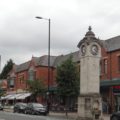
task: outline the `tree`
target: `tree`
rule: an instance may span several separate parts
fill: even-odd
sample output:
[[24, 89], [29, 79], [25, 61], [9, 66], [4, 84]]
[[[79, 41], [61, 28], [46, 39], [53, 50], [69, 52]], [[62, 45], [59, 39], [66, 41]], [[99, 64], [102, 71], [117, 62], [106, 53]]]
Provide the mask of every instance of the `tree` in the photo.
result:
[[4, 95], [5, 93], [5, 91], [4, 90], [0, 88], [0, 97]]
[[5, 92], [2, 88], [2, 84], [0, 82], [0, 97], [4, 95], [5, 93]]
[[71, 98], [76, 97], [79, 95], [79, 73], [77, 69], [76, 65], [72, 60], [72, 56], [71, 56], [59, 66], [57, 68], [57, 77], [56, 77], [58, 88], [58, 93], [62, 98], [64, 106], [65, 104], [66, 106], [67, 98]]
[[6, 66], [4, 66], [2, 71], [0, 75], [0, 79], [6, 79], [8, 74], [12, 69], [14, 64], [11, 58], [8, 62], [7, 60], [7, 64], [4, 65]]
[[33, 101], [36, 101], [37, 96], [44, 95], [46, 91], [46, 87], [42, 80], [29, 80], [27, 81], [28, 87], [29, 85], [28, 92], [29, 90], [32, 94]]

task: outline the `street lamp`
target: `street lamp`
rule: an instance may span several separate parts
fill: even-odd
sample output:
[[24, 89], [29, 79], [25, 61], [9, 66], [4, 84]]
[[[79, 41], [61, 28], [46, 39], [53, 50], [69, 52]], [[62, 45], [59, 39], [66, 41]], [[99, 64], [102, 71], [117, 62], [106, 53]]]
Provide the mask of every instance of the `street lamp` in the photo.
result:
[[39, 16], [34, 17], [38, 19], [43, 19], [48, 21], [49, 25], [48, 26], [48, 87], [47, 96], [48, 94], [47, 98], [48, 96], [47, 100], [48, 108], [48, 113], [49, 111], [49, 89], [50, 75], [50, 25], [51, 21], [49, 17], [49, 20], [48, 18], [44, 18]]

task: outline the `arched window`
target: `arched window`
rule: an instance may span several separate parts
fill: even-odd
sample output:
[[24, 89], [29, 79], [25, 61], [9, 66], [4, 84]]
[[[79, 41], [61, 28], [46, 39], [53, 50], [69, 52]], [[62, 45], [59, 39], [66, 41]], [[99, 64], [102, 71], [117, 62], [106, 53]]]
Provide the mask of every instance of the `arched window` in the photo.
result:
[[31, 80], [35, 80], [36, 78], [36, 72], [33, 67], [30, 67], [29, 71], [28, 72], [28, 79]]

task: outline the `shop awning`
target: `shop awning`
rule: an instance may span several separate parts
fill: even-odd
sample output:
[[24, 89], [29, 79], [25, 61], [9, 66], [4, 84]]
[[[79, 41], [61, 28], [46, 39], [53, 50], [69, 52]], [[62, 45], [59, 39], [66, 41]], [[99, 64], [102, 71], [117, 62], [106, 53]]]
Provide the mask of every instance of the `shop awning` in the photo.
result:
[[113, 79], [111, 80], [102, 80], [100, 81], [100, 85], [101, 87], [106, 86], [113, 86], [120, 85], [120, 79]]
[[17, 99], [17, 97], [21, 96], [23, 94], [16, 94], [12, 95], [12, 96], [8, 98], [8, 100], [12, 100]]
[[25, 93], [21, 95], [16, 98], [18, 100], [22, 100], [32, 95], [30, 94], [32, 93]]
[[1, 100], [4, 100], [9, 98], [9, 97], [13, 96], [12, 93], [11, 95], [7, 95], [3, 97], [1, 97]]
[[7, 95], [3, 97], [1, 97], [1, 100], [12, 100], [17, 99], [18, 100], [22, 100], [32, 95], [30, 94], [32, 93], [20, 93], [18, 94], [13, 94]]
[[49, 91], [57, 91], [57, 86], [50, 86], [49, 89]]

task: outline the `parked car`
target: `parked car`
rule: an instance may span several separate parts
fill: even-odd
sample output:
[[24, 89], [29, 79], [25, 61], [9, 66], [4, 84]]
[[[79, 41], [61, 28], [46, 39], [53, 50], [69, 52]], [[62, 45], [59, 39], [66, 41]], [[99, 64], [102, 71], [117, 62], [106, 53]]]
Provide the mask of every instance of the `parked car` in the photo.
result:
[[14, 105], [13, 112], [21, 113], [25, 113], [25, 109], [27, 105], [26, 103], [17, 103]]
[[28, 103], [27, 107], [25, 108], [25, 112], [26, 114], [30, 114], [35, 115], [35, 114], [38, 115], [42, 114], [43, 115], [47, 115], [47, 107], [41, 104], [37, 103]]
[[114, 113], [110, 116], [110, 120], [120, 120], [120, 111]]
[[3, 110], [3, 106], [0, 102], [0, 110]]

